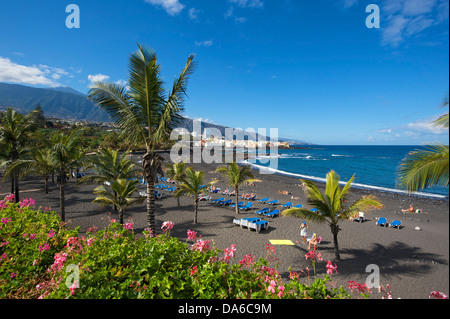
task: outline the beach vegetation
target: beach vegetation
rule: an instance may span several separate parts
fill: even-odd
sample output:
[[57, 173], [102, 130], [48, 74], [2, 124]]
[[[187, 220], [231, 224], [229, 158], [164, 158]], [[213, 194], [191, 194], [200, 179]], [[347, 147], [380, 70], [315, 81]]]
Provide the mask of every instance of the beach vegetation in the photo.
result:
[[317, 211], [312, 211], [305, 208], [291, 208], [283, 211], [281, 216], [292, 216], [306, 219], [312, 222], [323, 223], [327, 223], [330, 227], [333, 238], [335, 260], [340, 261], [340, 256], [338, 240], [338, 234], [340, 231], [339, 223], [343, 220], [347, 220], [355, 216], [360, 212], [368, 212], [375, 208], [379, 209], [383, 207], [382, 203], [373, 195], [364, 196], [350, 204], [347, 199], [352, 184], [356, 176], [353, 176], [341, 190], [339, 185], [340, 177], [333, 169], [326, 175], [326, 183], [325, 192], [323, 192], [317, 187], [313, 181], [307, 180], [300, 180], [304, 183], [304, 188], [308, 198], [307, 201], [312, 207], [317, 209]]
[[[35, 131], [36, 127], [30, 120], [30, 115], [25, 116], [10, 107], [9, 107], [3, 115], [0, 124], [0, 166], [7, 168], [14, 164], [27, 153], [31, 138], [31, 133]], [[10, 177], [11, 181], [11, 192], [14, 193], [16, 204], [20, 199], [19, 176], [21, 174], [18, 167], [10, 171], [10, 174], [5, 175]]]
[[138, 203], [142, 203], [145, 199], [145, 197], [138, 197], [132, 196], [138, 192], [138, 188], [139, 180], [128, 180], [119, 178], [115, 180], [111, 183], [111, 190], [103, 185], [99, 186], [94, 189], [94, 193], [96, 197], [93, 202], [105, 207], [110, 205], [114, 207], [118, 213], [120, 225], [125, 223], [123, 217], [125, 209], [130, 206], [134, 205]]
[[216, 170], [216, 172], [221, 174], [224, 178], [226, 183], [227, 184], [234, 189], [235, 194], [236, 198], [236, 209], [235, 207], [236, 214], [239, 214], [239, 209], [238, 205], [239, 199], [239, 189], [242, 184], [246, 183], [251, 184], [249, 183], [260, 182], [256, 177], [255, 179], [250, 165], [239, 165], [235, 162], [231, 162], [226, 166], [219, 166]]
[[[445, 187], [449, 187], [449, 146], [441, 144], [426, 145], [422, 150], [416, 150], [408, 154], [402, 161], [397, 172], [398, 178], [398, 186], [410, 192], [421, 190], [437, 185]], [[432, 126], [448, 130], [449, 126], [449, 113], [447, 112], [431, 123]], [[441, 106], [449, 108], [448, 94]]]
[[171, 131], [181, 122], [184, 108], [184, 99], [186, 95], [188, 80], [194, 69], [193, 55], [189, 56], [185, 65], [178, 77], [174, 80], [172, 88], [167, 94], [161, 74], [161, 67], [158, 62], [156, 53], [149, 48], [139, 44], [138, 50], [129, 56], [129, 81], [125, 85], [109, 82], [99, 82], [92, 85], [87, 97], [107, 112], [130, 146], [145, 145], [145, 153], [143, 157], [144, 176], [147, 182], [147, 225], [155, 232], [155, 201], [154, 186], [158, 174], [162, 175], [162, 157], [156, 153], [156, 149], [163, 143], [169, 140]]
[[[165, 174], [166, 172], [166, 174], [169, 178], [177, 183], [176, 187], [179, 189], [179, 184], [183, 182], [186, 176], [186, 163], [184, 162], [175, 163], [177, 162], [170, 164], [166, 164]], [[180, 206], [180, 196], [177, 196], [177, 204], [179, 208]]]
[[183, 195], [188, 196], [192, 196], [194, 200], [193, 204], [194, 206], [194, 219], [193, 223], [197, 225], [197, 220], [199, 201], [199, 196], [207, 189], [216, 182], [214, 181], [204, 184], [204, 171], [195, 171], [189, 167], [185, 171], [184, 176], [176, 191], [174, 196], [178, 198]]
[[111, 299], [116, 298], [145, 299], [235, 299], [239, 298], [266, 299], [330, 299], [353, 298], [346, 288], [330, 286], [332, 272], [328, 269], [325, 278], [316, 278], [309, 284], [310, 278], [305, 278], [299, 273], [291, 272], [289, 281], [283, 281], [273, 262], [275, 253], [273, 246], [267, 248], [268, 257], [258, 259], [248, 254], [240, 261], [236, 260], [235, 253], [237, 249], [235, 245], [221, 250], [192, 231], [188, 231], [188, 238], [185, 242], [169, 235], [174, 223], [166, 222], [162, 225], [163, 234], [155, 235], [148, 229], [144, 231], [144, 237], [135, 235], [132, 223], [118, 224], [113, 218], [104, 230], [92, 229], [84, 236], [78, 236], [78, 228], [70, 230], [57, 214], [46, 208], [35, 209], [34, 199], [24, 199], [15, 205], [12, 194], [0, 201], [0, 298], [81, 299]]
[[86, 153], [81, 148], [82, 140], [81, 136], [82, 130], [77, 129], [70, 132], [70, 134], [61, 133], [57, 133], [51, 136], [51, 155], [52, 161], [57, 168], [58, 174], [58, 185], [60, 193], [60, 212], [62, 221], [65, 221], [65, 187], [67, 176], [69, 173], [71, 167], [75, 165], [81, 165], [83, 159]]

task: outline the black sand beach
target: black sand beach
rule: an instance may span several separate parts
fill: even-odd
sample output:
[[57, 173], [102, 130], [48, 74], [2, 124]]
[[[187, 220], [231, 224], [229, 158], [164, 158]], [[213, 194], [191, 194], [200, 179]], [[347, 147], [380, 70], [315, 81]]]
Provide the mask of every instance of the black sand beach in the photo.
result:
[[[368, 265], [378, 265], [380, 272], [380, 283], [391, 287], [393, 298], [412, 299], [427, 299], [431, 291], [437, 290], [449, 294], [449, 208], [447, 200], [439, 200], [371, 191], [384, 204], [384, 208], [367, 214], [365, 222], [344, 221], [340, 222], [341, 231], [338, 236], [342, 262], [338, 263], [338, 273], [332, 275], [332, 279], [339, 285], [347, 286], [347, 281], [365, 282], [370, 273], [365, 271]], [[272, 240], [288, 239], [294, 242], [294, 246], [275, 246], [278, 270], [284, 278], [288, 277], [288, 267], [297, 272], [307, 267], [311, 268], [311, 262], [305, 259], [305, 255], [308, 251], [308, 246], [301, 243], [299, 226], [302, 220], [290, 217], [263, 218], [269, 221], [269, 229], [260, 233], [239, 228], [232, 223], [236, 216], [233, 208], [212, 205], [210, 202], [201, 201], [198, 217], [198, 224], [193, 224], [193, 207], [192, 198], [181, 198], [179, 207], [171, 192], [161, 191], [164, 197], [156, 202], [156, 215], [157, 229], [166, 221], [173, 221], [175, 226], [170, 235], [186, 240], [188, 229], [196, 231], [205, 239], [213, 241], [218, 249], [224, 249], [235, 243], [237, 249], [235, 262], [239, 262], [243, 256], [250, 253], [257, 257], [266, 257], [265, 245]], [[108, 213], [112, 212], [112, 208], [104, 208], [92, 203], [94, 196], [92, 192], [96, 185], [80, 186], [72, 178], [66, 186], [66, 220], [70, 227], [80, 226], [81, 236], [93, 225], [101, 229], [108, 224]], [[302, 204], [309, 209], [304, 191], [298, 179], [279, 175], [260, 175], [254, 171], [256, 177], [263, 181], [253, 186], [243, 186], [239, 193], [255, 193], [258, 199], [266, 197], [279, 200], [280, 204], [290, 201], [295, 205]], [[43, 191], [43, 181], [29, 177], [20, 182], [21, 198], [34, 198], [37, 206], [50, 206], [55, 211], [59, 212], [59, 192], [55, 184], [51, 183], [48, 196]], [[315, 233], [323, 238], [318, 250], [324, 259], [316, 265], [318, 276], [323, 277], [326, 272], [326, 260], [333, 260], [334, 254], [332, 236], [328, 225], [309, 223], [309, 234]], [[125, 214], [125, 221], [132, 220], [136, 234], [142, 232], [146, 225], [146, 210], [145, 203], [128, 209]], [[215, 184], [222, 189], [228, 188], [219, 174], [214, 173], [217, 164], [190, 164], [195, 169], [205, 171], [206, 181], [219, 177], [219, 183]], [[400, 229], [376, 226], [377, 217], [385, 217], [389, 222], [396, 219], [402, 221], [404, 227]], [[266, 206], [255, 201], [252, 210], [241, 212], [238, 218], [256, 217], [255, 211]], [[369, 193], [364, 190], [352, 189], [349, 202]], [[402, 213], [401, 209], [407, 209], [411, 203], [422, 210], [420, 214]], [[10, 187], [9, 182], [2, 182], [0, 191], [2, 199]], [[384, 295], [375, 290], [370, 298], [380, 298]], [[218, 194], [210, 194], [214, 198], [223, 197]], [[278, 191], [288, 191], [288, 195], [278, 193]], [[276, 209], [281, 209], [281, 205], [277, 205]], [[300, 198], [295, 200], [292, 196]]]

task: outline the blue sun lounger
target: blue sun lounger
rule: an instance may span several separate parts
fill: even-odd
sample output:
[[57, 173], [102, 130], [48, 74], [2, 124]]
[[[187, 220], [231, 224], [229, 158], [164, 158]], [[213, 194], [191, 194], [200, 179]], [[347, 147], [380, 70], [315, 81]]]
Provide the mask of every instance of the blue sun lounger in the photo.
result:
[[234, 201], [231, 199], [226, 200], [220, 201], [217, 203], [223, 206], [227, 205], [232, 203]]
[[247, 210], [251, 208], [253, 204], [254, 203], [250, 202], [248, 203], [244, 206], [240, 206], [239, 209], [242, 210], [246, 211]]
[[257, 222], [261, 221], [261, 218], [255, 217], [251, 217], [249, 218], [245, 218], [241, 219], [239, 224], [241, 228], [246, 227], [248, 227], [248, 224], [251, 222]]
[[[244, 205], [244, 202], [238, 202], [238, 207], [240, 207]], [[236, 206], [235, 202], [234, 204], [231, 204], [230, 207], [235, 208]]]
[[309, 211], [314, 212], [318, 212], [318, 209], [317, 208], [313, 208]]
[[220, 197], [222, 198], [215, 199], [210, 201], [210, 202], [215, 203], [217, 203], [224, 200], [224, 197]]
[[281, 206], [284, 208], [291, 208], [292, 206], [292, 202], [289, 202], [283, 205]]
[[382, 217], [378, 219], [376, 223], [377, 227], [379, 224], [379, 226], [383, 226], [385, 227], [387, 226], [387, 222], [386, 218]]
[[401, 227], [402, 222], [398, 220], [396, 220], [392, 221], [389, 225], [389, 227], [392, 227], [400, 229]]
[[274, 205], [278, 204], [279, 201], [277, 200], [273, 200], [266, 203], [267, 204]]
[[301, 208], [304, 206], [301, 204], [299, 204], [293, 207], [294, 208]]
[[174, 192], [176, 189], [176, 187], [173, 187], [165, 189], [170, 192]]
[[258, 211], [256, 211], [256, 215], [257, 214], [261, 215], [266, 213], [270, 211], [270, 209], [268, 208], [264, 208]]
[[269, 199], [267, 196], [266, 198], [264, 198], [256, 201], [259, 202], [264, 203], [270, 200]]
[[280, 215], [280, 211], [278, 210], [273, 210], [273, 211], [265, 213], [264, 215], [268, 217], [273, 218]]
[[249, 230], [254, 230], [258, 233], [259, 233], [263, 230], [267, 230], [269, 226], [269, 222], [268, 221], [260, 220], [261, 221], [252, 222], [248, 222], [248, 224], [247, 226]]

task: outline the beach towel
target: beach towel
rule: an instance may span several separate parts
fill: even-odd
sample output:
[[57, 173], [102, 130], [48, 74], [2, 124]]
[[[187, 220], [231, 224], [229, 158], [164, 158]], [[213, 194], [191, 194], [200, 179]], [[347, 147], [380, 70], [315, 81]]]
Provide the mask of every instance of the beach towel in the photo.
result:
[[294, 245], [294, 243], [290, 240], [269, 240], [272, 245]]

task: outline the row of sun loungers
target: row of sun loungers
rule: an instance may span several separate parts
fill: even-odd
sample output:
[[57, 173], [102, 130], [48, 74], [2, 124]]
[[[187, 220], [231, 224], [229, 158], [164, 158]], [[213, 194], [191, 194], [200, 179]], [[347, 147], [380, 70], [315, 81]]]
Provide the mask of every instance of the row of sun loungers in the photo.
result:
[[259, 233], [263, 230], [267, 230], [269, 227], [269, 222], [257, 217], [252, 218], [234, 219], [233, 224], [238, 225], [242, 228], [247, 227], [248, 230], [254, 230], [258, 233]]
[[394, 220], [390, 223], [388, 223], [386, 218], [382, 217], [381, 217], [377, 220], [376, 224], [377, 226], [390, 227], [401, 229], [402, 225], [402, 222], [398, 220]]

